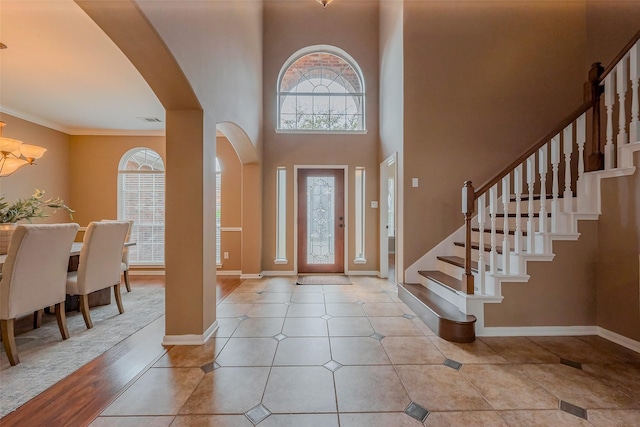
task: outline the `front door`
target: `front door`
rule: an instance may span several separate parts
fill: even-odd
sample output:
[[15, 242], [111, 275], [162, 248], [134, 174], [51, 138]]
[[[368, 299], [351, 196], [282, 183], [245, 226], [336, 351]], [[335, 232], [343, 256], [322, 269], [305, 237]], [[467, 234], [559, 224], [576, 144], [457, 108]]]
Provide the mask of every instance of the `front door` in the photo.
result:
[[344, 273], [344, 169], [298, 169], [298, 273]]

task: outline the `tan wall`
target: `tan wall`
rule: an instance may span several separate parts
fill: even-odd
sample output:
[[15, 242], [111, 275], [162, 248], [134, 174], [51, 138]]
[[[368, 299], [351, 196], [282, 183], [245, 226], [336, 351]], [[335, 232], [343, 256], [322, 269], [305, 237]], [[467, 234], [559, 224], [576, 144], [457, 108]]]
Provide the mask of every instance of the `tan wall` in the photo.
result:
[[[227, 139], [223, 137], [218, 137], [216, 145], [216, 153], [222, 169], [221, 192], [221, 204], [222, 208], [221, 217], [221, 227], [242, 227], [242, 165], [233, 147]], [[242, 269], [242, 232], [238, 231], [223, 231], [221, 234], [221, 252], [222, 268], [218, 270], [232, 270], [237, 271]], [[229, 259], [222, 259], [224, 252], [228, 253]]]
[[[477, 187], [515, 158], [538, 138], [582, 102], [582, 82], [586, 79], [585, 58], [585, 5], [577, 2], [529, 2], [525, 1], [477, 2], [448, 1], [444, 2], [405, 2], [404, 42], [405, 50], [404, 216], [405, 241], [404, 246], [405, 268], [462, 224], [460, 190], [464, 180], [472, 180]], [[412, 188], [410, 184], [413, 177], [419, 178], [420, 188]]]
[[[264, 5], [263, 67], [264, 71], [264, 161], [263, 176], [264, 184], [262, 264], [264, 270], [294, 271], [294, 247], [294, 199], [293, 195], [294, 165], [348, 165], [348, 191], [351, 197], [348, 203], [348, 224], [354, 224], [354, 175], [355, 167], [366, 167], [366, 225], [365, 252], [367, 264], [353, 264], [355, 227], [347, 227], [349, 241], [348, 254], [349, 270], [378, 271], [378, 210], [370, 208], [370, 202], [378, 199], [378, 48], [379, 14], [377, 1], [343, 1], [324, 10], [316, 2], [267, 1]], [[341, 48], [354, 58], [364, 73], [366, 92], [366, 127], [368, 131], [366, 135], [313, 134], [276, 134], [276, 81], [281, 68], [289, 57], [301, 48], [319, 44], [327, 44]], [[275, 265], [275, 184], [277, 167], [287, 167], [287, 265]]]
[[527, 272], [532, 278], [526, 283], [506, 283], [502, 285], [503, 302], [499, 304], [485, 304], [485, 327], [548, 326], [592, 326], [596, 324], [596, 271], [598, 256], [598, 223], [594, 221], [580, 221], [579, 226], [580, 237], [578, 241], [557, 241], [552, 244], [555, 257], [552, 262], [528, 262]]
[[[598, 223], [599, 239], [597, 281], [597, 322], [598, 326], [640, 342], [640, 275], [639, 271], [640, 253], [640, 173], [637, 169], [633, 176], [607, 179], [602, 182], [602, 214]], [[640, 165], [640, 153], [636, 152], [635, 157], [636, 168]]]
[[69, 147], [70, 202], [76, 211], [73, 218], [82, 226], [86, 226], [89, 222], [117, 218], [117, 190], [119, 162], [126, 152], [134, 148], [143, 147], [153, 149], [165, 160], [165, 137], [115, 136], [71, 136]]
[[640, 28], [640, 1], [629, 1], [609, 0], [607, 1], [586, 1], [587, 32], [588, 54], [585, 66], [589, 66], [595, 62], [601, 62], [603, 66], [607, 66]]
[[[70, 182], [68, 170], [69, 162], [69, 135], [0, 112], [0, 121], [4, 121], [6, 125], [3, 132], [3, 136], [20, 140], [24, 143], [40, 146], [47, 149], [42, 158], [36, 161], [36, 165], [25, 165], [13, 174], [7, 177], [0, 178], [0, 194], [9, 202], [30, 197], [36, 188], [45, 191], [45, 198], [60, 196], [73, 209], [77, 209], [72, 200], [69, 187]], [[66, 212], [58, 212], [46, 218], [33, 221], [49, 223], [77, 221], [77, 215], [72, 220]]]

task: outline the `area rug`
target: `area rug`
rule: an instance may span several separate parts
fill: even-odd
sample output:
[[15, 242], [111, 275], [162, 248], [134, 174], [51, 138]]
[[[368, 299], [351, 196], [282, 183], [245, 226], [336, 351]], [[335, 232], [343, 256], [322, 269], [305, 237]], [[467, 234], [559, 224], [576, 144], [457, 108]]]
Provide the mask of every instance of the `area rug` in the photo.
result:
[[298, 285], [350, 285], [352, 284], [350, 280], [347, 276], [343, 275], [303, 275], [298, 277], [296, 283]]
[[119, 316], [115, 301], [109, 305], [91, 308], [91, 312], [94, 328], [87, 330], [80, 312], [67, 312], [67, 322], [70, 335], [69, 340], [62, 341], [54, 315], [46, 315], [41, 328], [16, 336], [16, 343], [21, 363], [12, 367], [9, 363], [3, 347], [0, 353], [0, 417], [3, 417], [45, 390], [164, 314], [164, 288], [134, 288], [131, 293], [123, 292], [122, 297], [125, 312]]

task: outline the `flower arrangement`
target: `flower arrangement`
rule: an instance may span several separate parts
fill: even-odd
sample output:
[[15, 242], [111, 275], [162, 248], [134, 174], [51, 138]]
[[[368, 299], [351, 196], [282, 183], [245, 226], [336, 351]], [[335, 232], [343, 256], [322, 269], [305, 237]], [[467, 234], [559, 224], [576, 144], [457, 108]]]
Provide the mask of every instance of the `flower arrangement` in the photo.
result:
[[0, 223], [15, 223], [21, 220], [26, 220], [30, 222], [35, 218], [43, 218], [50, 215], [44, 209], [53, 209], [53, 214], [57, 209], [62, 209], [68, 212], [71, 218], [74, 211], [68, 207], [60, 197], [50, 198], [43, 201], [44, 191], [36, 189], [33, 195], [26, 199], [18, 199], [12, 205], [4, 201], [4, 196], [0, 197]]

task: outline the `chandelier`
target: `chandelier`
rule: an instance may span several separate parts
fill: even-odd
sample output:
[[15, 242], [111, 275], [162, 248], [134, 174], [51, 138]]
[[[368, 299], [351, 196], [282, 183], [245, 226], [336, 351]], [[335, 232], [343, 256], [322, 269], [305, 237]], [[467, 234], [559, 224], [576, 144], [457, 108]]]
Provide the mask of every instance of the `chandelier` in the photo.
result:
[[45, 148], [33, 145], [25, 144], [21, 141], [14, 139], [3, 137], [2, 132], [3, 128], [6, 124], [0, 121], [0, 177], [4, 177], [10, 175], [23, 166], [28, 164], [32, 165], [36, 159], [40, 159], [46, 150]]
[[325, 8], [334, 0], [315, 0], [319, 3], [322, 4], [323, 8]]

